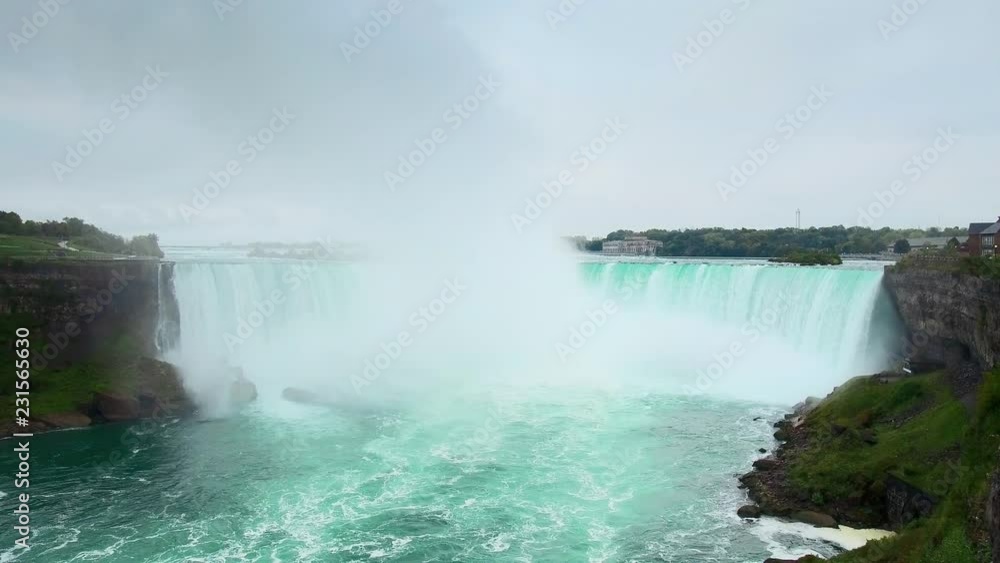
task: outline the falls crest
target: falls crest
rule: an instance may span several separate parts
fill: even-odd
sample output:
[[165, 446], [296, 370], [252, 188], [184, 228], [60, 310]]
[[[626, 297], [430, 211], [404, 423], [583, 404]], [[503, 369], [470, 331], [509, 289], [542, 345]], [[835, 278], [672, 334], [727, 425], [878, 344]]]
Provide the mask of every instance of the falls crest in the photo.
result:
[[[355, 384], [368, 365], [391, 353], [395, 334], [408, 330], [417, 342], [390, 359], [378, 387], [405, 396], [445, 392], [457, 385], [529, 383], [576, 386], [596, 384], [702, 395], [724, 395], [773, 403], [794, 402], [809, 394], [822, 394], [848, 377], [884, 368], [899, 327], [881, 291], [881, 270], [716, 263], [578, 263], [560, 284], [495, 284], [475, 297], [463, 298], [423, 335], [410, 314], [424, 302], [398, 290], [407, 281], [363, 264], [261, 261], [219, 263], [178, 262], [172, 270], [178, 327], [176, 341], [165, 355], [179, 365], [196, 396], [218, 395], [219, 373], [236, 366], [272, 396], [289, 384], [318, 387], [349, 402], [364, 399]], [[610, 303], [614, 310], [600, 324], [600, 309]], [[517, 293], [501, 294], [512, 285]]]

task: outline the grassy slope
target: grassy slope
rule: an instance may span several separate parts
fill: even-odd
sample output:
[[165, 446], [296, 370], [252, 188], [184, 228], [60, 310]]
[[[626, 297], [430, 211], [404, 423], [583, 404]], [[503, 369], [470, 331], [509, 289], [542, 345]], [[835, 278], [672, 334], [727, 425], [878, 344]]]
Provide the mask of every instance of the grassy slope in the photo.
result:
[[[132, 372], [140, 355], [138, 344], [130, 334], [123, 333], [116, 336], [100, 354], [86, 362], [74, 363], [62, 369], [49, 367], [43, 370], [32, 370], [30, 377], [30, 395], [31, 415], [35, 417], [47, 414], [75, 411], [90, 403], [94, 392], [111, 389], [120, 390], [123, 383], [139, 380]], [[0, 403], [6, 412], [14, 413], [16, 375], [13, 368], [15, 358], [12, 347], [16, 329], [21, 326], [31, 330], [30, 349], [33, 358], [37, 358], [41, 347], [45, 343], [43, 331], [38, 322], [24, 315], [0, 315], [0, 365], [11, 367], [0, 372]], [[31, 363], [37, 366], [37, 360]]]
[[110, 258], [118, 256], [93, 250], [80, 245], [79, 241], [70, 241], [69, 245], [79, 251], [70, 251], [59, 248], [59, 239], [42, 237], [32, 237], [16, 235], [0, 235], [0, 258], [40, 259], [45, 258], [81, 258], [85, 259]]
[[[942, 374], [931, 374], [882, 385], [867, 378], [853, 380], [811, 414], [808, 422], [816, 437], [812, 445], [798, 456], [792, 465], [791, 476], [797, 485], [810, 492], [814, 499], [825, 500], [859, 497], [859, 491], [884, 490], [886, 474], [894, 474], [938, 497], [941, 502], [929, 518], [912, 523], [895, 538], [870, 544], [866, 548], [837, 557], [838, 562], [974, 563], [988, 561], [988, 542], [982, 520], [989, 476], [997, 467], [1000, 426], [1000, 369], [986, 375], [975, 411], [971, 413], [949, 393]], [[858, 434], [873, 429], [879, 441], [873, 445], [863, 443]], [[837, 437], [829, 430], [833, 423], [848, 429]]]

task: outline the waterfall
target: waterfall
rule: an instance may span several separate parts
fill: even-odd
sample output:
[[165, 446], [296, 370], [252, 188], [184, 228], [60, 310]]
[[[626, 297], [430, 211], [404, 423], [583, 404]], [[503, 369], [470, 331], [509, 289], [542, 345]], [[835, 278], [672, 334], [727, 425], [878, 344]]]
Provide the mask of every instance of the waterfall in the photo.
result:
[[[677, 393], [719, 394], [770, 402], [794, 402], [809, 394], [823, 394], [849, 377], [883, 369], [897, 335], [893, 311], [883, 305], [880, 269], [791, 267], [755, 263], [576, 263], [569, 278], [527, 270], [510, 270], [503, 279], [479, 279], [468, 293], [430, 325], [417, 315], [439, 289], [371, 264], [293, 261], [222, 261], [218, 262], [177, 262], [171, 278], [177, 313], [177, 337], [164, 356], [179, 366], [189, 386], [201, 397], [218, 396], [219, 375], [237, 367], [273, 397], [286, 385], [302, 385], [344, 398], [344, 402], [371, 399], [357, 390], [359, 374], [378, 375], [378, 390], [408, 397], [491, 380], [574, 386], [595, 384], [664, 386]], [[394, 344], [405, 334], [413, 346]]]

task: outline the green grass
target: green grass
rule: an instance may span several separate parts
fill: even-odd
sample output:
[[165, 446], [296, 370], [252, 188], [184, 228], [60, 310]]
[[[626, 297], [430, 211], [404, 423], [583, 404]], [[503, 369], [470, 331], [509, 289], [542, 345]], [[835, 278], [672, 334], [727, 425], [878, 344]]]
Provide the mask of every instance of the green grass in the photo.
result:
[[[852, 382], [851, 388], [823, 407], [822, 415], [843, 417], [850, 412], [848, 405], [864, 405], [878, 412], [902, 411], [908, 402], [926, 400], [928, 409], [899, 428], [881, 428], [878, 446], [857, 446], [853, 452], [845, 445], [831, 450], [827, 462], [835, 465], [839, 478], [831, 474], [817, 476], [816, 486], [835, 486], [833, 479], [849, 479], [849, 471], [867, 472], [867, 478], [877, 477], [876, 471], [882, 469], [899, 473], [908, 481], [939, 496], [939, 505], [928, 518], [911, 523], [894, 538], [870, 543], [864, 548], [833, 558], [839, 563], [985, 563], [990, 560], [988, 535], [982, 522], [990, 475], [997, 469], [1000, 441], [1000, 369], [985, 374], [975, 412], [970, 417], [959, 403], [943, 392], [941, 376], [936, 374], [913, 379], [923, 390], [923, 395], [914, 395], [916, 387], [901, 391], [910, 381], [875, 388], [868, 382]], [[958, 456], [956, 464], [949, 468], [936, 456], [950, 447]], [[800, 477], [811, 476], [800, 472]]]
[[6, 235], [0, 234], [0, 258], [11, 258], [31, 260], [46, 259], [106, 259], [122, 257], [122, 255], [111, 254], [87, 248], [85, 244], [80, 244], [81, 241], [69, 241], [69, 245], [78, 251], [66, 250], [59, 248], [60, 239], [55, 238], [23, 236], [19, 235]]
[[15, 235], [0, 235], [0, 257], [7, 257], [11, 256], [24, 257], [43, 257], [60, 250], [58, 246], [58, 241], [32, 237], [27, 237]]
[[[81, 407], [90, 403], [94, 393], [111, 389], [119, 390], [128, 389], [128, 384], [139, 379], [132, 371], [136, 359], [141, 355], [139, 345], [132, 334], [123, 332], [107, 340], [106, 346], [86, 361], [72, 363], [60, 368], [52, 366], [41, 369], [32, 369], [29, 381], [30, 412], [33, 417], [56, 413], [80, 411]], [[31, 330], [30, 347], [33, 367], [38, 365], [38, 355], [46, 342], [44, 328], [38, 320], [22, 314], [0, 315], [0, 365], [7, 366], [0, 374], [0, 403], [7, 412], [13, 413], [15, 405], [15, 380], [13, 344], [16, 329], [22, 326]]]

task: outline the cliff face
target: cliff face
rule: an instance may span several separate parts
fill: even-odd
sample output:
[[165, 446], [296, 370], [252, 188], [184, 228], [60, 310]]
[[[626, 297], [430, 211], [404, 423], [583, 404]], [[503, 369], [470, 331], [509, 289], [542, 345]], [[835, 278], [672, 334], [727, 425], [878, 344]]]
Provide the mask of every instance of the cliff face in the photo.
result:
[[[88, 261], [84, 260], [32, 261], [9, 260], [0, 264], [0, 360], [13, 354], [14, 330], [20, 326], [30, 329], [31, 370], [30, 379], [32, 429], [36, 431], [59, 427], [87, 425], [94, 421], [125, 420], [191, 410], [174, 367], [152, 359], [157, 353], [157, 339], [172, 338], [173, 334], [158, 334], [161, 302], [167, 307], [167, 317], [177, 317], [170, 282], [171, 265], [150, 261]], [[0, 400], [13, 402], [14, 380], [12, 370], [0, 383]], [[9, 434], [11, 429], [0, 428], [0, 434]]]
[[909, 333], [905, 352], [915, 361], [945, 365], [954, 367], [964, 361], [974, 361], [982, 369], [991, 369], [1000, 363], [1000, 281], [985, 279], [942, 271], [886, 267], [884, 282]]
[[44, 341], [34, 355], [34, 361], [60, 365], [87, 357], [103, 347], [113, 335], [126, 332], [135, 339], [142, 353], [149, 355], [155, 353], [156, 326], [159, 313], [159, 263], [150, 261], [73, 261], [8, 262], [0, 264], [0, 314], [27, 324]]

